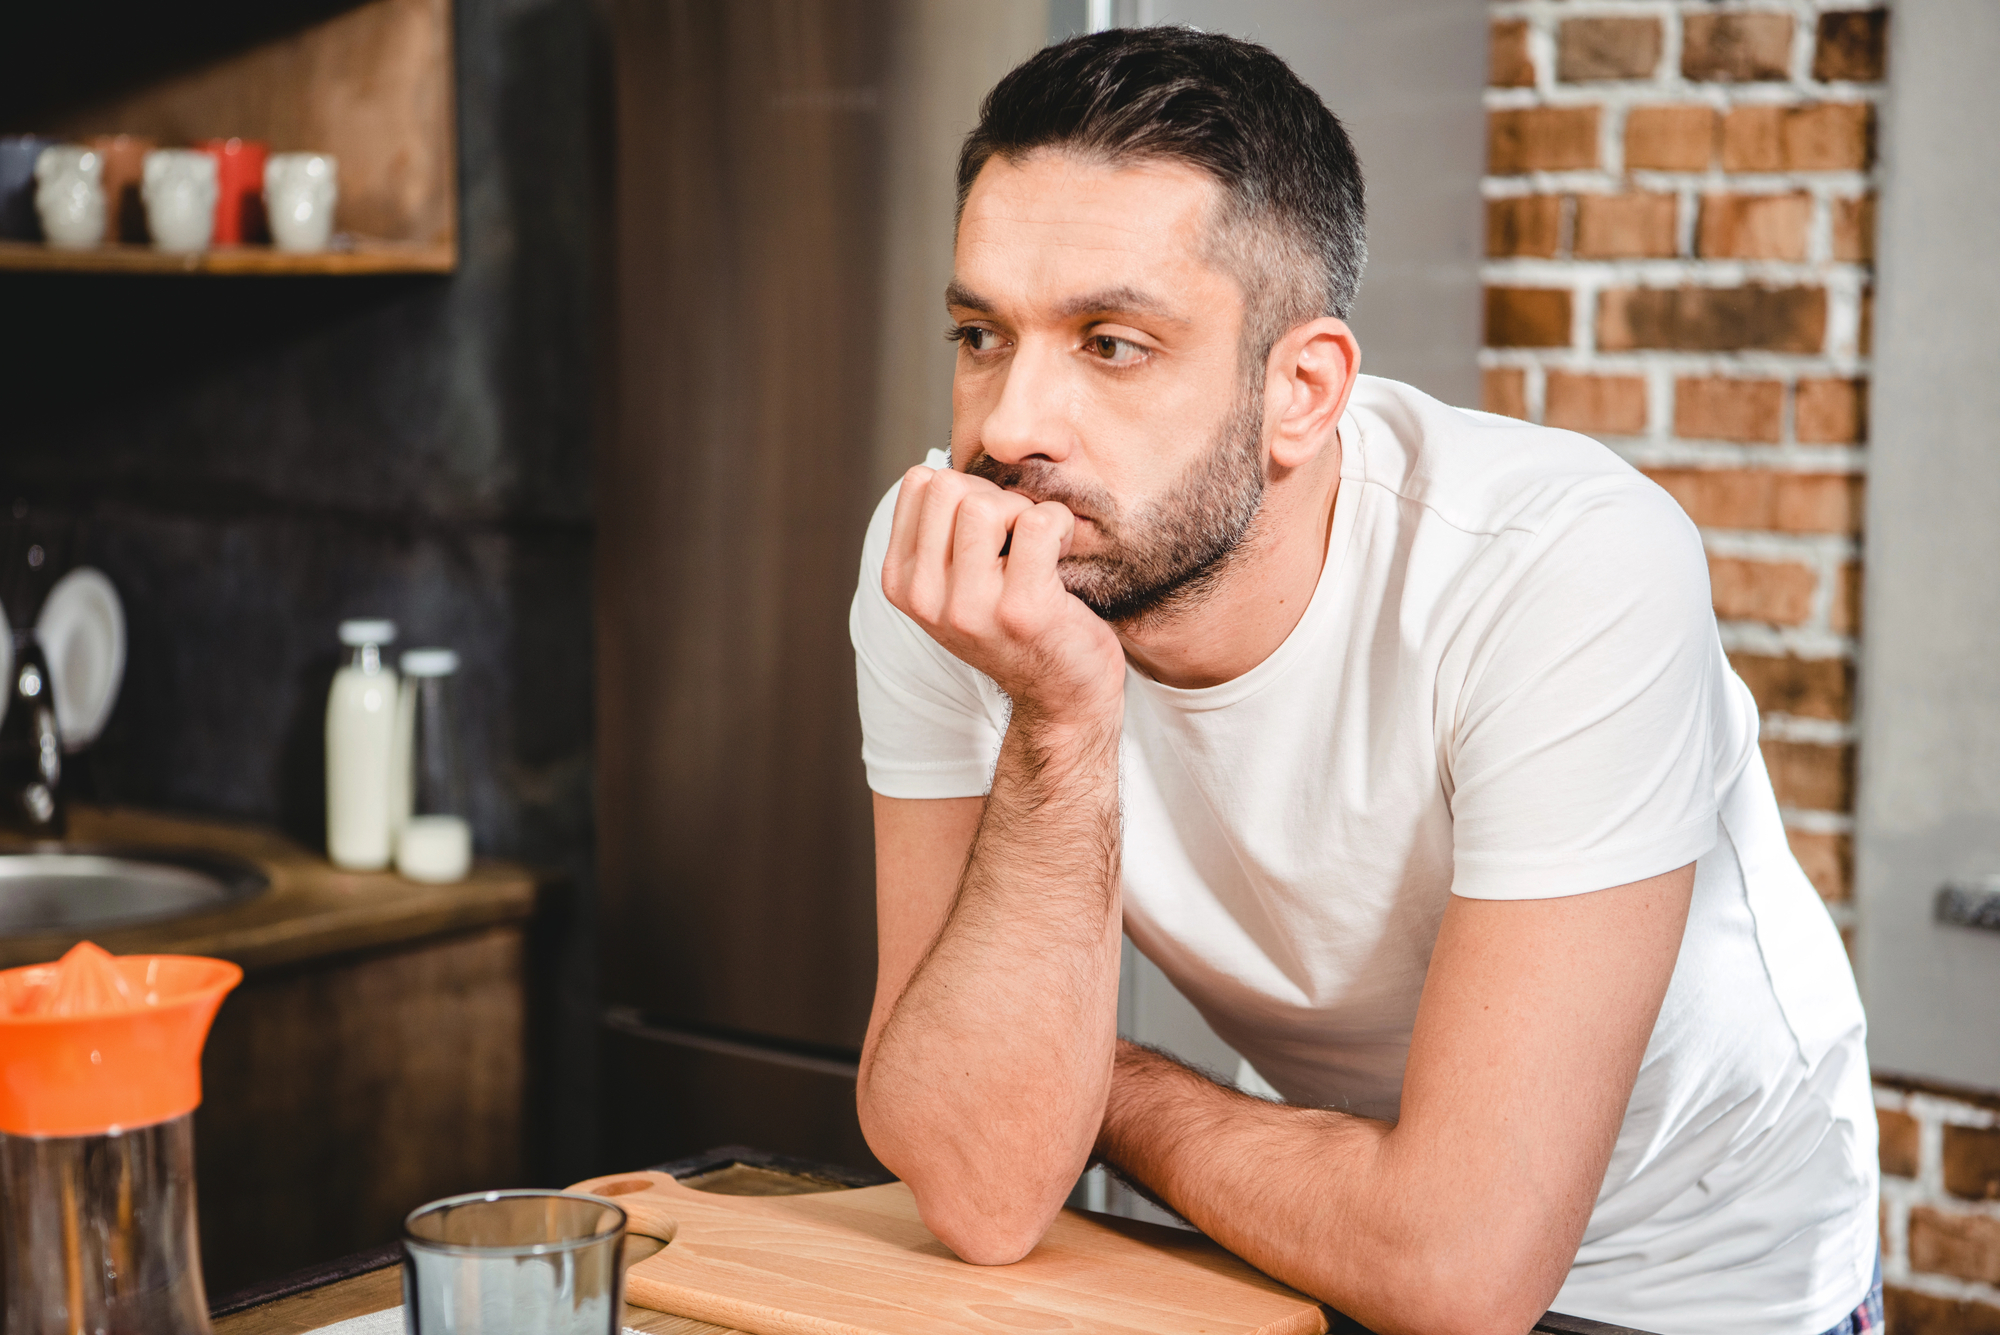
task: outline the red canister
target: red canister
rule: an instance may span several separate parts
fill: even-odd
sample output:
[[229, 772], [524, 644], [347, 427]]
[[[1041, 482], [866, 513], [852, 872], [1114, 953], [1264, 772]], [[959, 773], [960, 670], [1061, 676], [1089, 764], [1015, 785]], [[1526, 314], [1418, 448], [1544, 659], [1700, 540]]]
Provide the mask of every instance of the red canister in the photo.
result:
[[268, 236], [262, 196], [263, 178], [269, 147], [266, 142], [233, 138], [200, 140], [194, 147], [216, 158], [217, 166], [217, 202], [212, 244], [229, 245], [266, 240]]

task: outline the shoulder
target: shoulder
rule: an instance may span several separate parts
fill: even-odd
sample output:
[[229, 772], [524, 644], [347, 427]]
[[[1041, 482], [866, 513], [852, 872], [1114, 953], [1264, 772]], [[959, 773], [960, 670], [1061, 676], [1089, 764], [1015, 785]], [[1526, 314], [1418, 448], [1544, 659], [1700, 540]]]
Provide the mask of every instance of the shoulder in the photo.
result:
[[1343, 475], [1359, 479], [1370, 491], [1386, 491], [1465, 533], [1495, 535], [1510, 533], [1553, 540], [1588, 517], [1613, 513], [1631, 517], [1635, 539], [1697, 542], [1692, 526], [1669, 495], [1606, 447], [1589, 436], [1448, 405], [1400, 382], [1361, 376], [1350, 407], [1353, 458], [1343, 462]]

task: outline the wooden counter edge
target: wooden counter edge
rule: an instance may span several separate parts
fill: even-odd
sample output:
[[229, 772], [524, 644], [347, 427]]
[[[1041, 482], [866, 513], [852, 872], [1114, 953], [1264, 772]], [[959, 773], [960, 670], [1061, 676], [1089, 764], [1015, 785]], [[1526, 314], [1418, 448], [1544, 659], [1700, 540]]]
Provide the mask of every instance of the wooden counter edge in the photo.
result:
[[[227, 959], [255, 974], [345, 954], [380, 950], [531, 919], [542, 891], [557, 878], [502, 861], [481, 859], [463, 881], [441, 884], [408, 881], [389, 873], [343, 872], [269, 828], [215, 819], [118, 808], [73, 807], [70, 835], [72, 841], [196, 849], [233, 855], [260, 867], [271, 886], [259, 896], [207, 912], [155, 923], [0, 939], [0, 969], [53, 959], [79, 940], [89, 939], [115, 953], [195, 954]], [[0, 846], [20, 846], [28, 841], [7, 839]]]

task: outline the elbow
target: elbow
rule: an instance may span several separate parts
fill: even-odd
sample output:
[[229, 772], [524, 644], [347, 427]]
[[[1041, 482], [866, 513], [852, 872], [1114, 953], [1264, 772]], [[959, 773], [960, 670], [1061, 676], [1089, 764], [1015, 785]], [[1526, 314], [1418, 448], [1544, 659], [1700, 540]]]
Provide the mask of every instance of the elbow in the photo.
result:
[[979, 1193], [927, 1191], [912, 1187], [924, 1225], [960, 1259], [971, 1264], [992, 1266], [1013, 1264], [1027, 1256], [1042, 1239], [1062, 1206], [1059, 1200], [1050, 1208], [1028, 1199], [1026, 1192], [1016, 1193], [1014, 1199], [982, 1198]]
[[1470, 1256], [1464, 1248], [1414, 1248], [1384, 1275], [1379, 1300], [1365, 1316], [1371, 1328], [1394, 1335], [1526, 1335], [1541, 1320], [1567, 1272], [1566, 1266], [1550, 1280], [1544, 1257], [1525, 1255], [1513, 1248], [1487, 1246]]
[[[1031, 1156], [1019, 1149], [968, 1139], [934, 1123], [914, 1122], [890, 1101], [877, 1102], [866, 1087], [860, 1091], [859, 1108], [862, 1131], [876, 1157], [910, 1188], [925, 1227], [962, 1260], [977, 1265], [1005, 1265], [1021, 1260], [1040, 1242], [1060, 1211], [1084, 1163], [1085, 1154]], [[1072, 1157], [1075, 1164], [1062, 1166], [1056, 1160]]]
[[1528, 1335], [1547, 1310], [1543, 1304], [1525, 1305], [1492, 1295], [1455, 1295], [1451, 1300], [1441, 1305], [1433, 1318], [1414, 1328], [1423, 1330], [1428, 1335]]

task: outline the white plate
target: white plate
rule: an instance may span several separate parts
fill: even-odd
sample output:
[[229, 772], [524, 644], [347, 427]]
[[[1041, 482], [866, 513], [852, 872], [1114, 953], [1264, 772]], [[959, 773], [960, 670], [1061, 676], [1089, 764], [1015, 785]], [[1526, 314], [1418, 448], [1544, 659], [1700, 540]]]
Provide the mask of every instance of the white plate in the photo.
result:
[[65, 751], [75, 752], [89, 745], [101, 731], [117, 699], [125, 664], [126, 630], [122, 604], [109, 578], [95, 568], [79, 567], [68, 572], [52, 588], [37, 619], [36, 632], [51, 674], [58, 725]]

